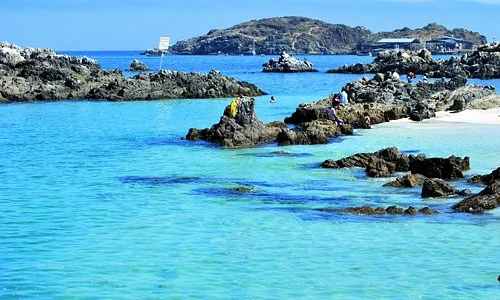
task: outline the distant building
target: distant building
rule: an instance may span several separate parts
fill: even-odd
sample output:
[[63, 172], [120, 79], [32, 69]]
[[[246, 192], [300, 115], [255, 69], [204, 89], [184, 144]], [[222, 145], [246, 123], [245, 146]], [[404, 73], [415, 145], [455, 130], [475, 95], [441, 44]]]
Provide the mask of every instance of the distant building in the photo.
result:
[[401, 51], [408, 50], [415, 51], [423, 48], [419, 39], [411, 38], [384, 38], [374, 43], [364, 42], [358, 44], [356, 49], [358, 54], [367, 54], [374, 55], [379, 52], [385, 50], [397, 50], [395, 51], [403, 50]]
[[373, 48], [384, 49], [388, 49], [409, 50], [414, 51], [418, 50], [422, 48], [421, 43], [419, 39], [411, 38], [385, 38], [378, 41], [372, 45]]
[[431, 40], [426, 42], [426, 48], [434, 54], [454, 53], [465, 52], [473, 50], [475, 46], [474, 42], [458, 38], [448, 37], [443, 37], [443, 38]]

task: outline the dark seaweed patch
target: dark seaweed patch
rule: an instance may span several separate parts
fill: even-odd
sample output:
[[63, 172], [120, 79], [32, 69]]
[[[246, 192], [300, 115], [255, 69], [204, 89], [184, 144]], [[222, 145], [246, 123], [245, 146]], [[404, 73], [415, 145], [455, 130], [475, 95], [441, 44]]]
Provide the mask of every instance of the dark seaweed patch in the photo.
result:
[[201, 187], [193, 190], [194, 193], [202, 195], [205, 197], [226, 198], [232, 198], [236, 197], [240, 199], [244, 199], [256, 201], [267, 204], [285, 204], [289, 205], [306, 204], [312, 203], [316, 204], [323, 203], [331, 204], [332, 203], [348, 201], [348, 199], [336, 197], [335, 198], [329, 197], [323, 197], [315, 195], [293, 195], [281, 193], [271, 193], [254, 186], [242, 186], [250, 190], [247, 192], [241, 192], [241, 186], [235, 186], [233, 187]]
[[153, 177], [131, 176], [124, 177], [120, 177], [119, 180], [123, 183], [130, 184], [153, 185], [161, 185], [178, 184], [193, 183], [198, 182], [202, 179], [198, 177]]
[[308, 157], [313, 155], [309, 153], [297, 153], [286, 151], [273, 151], [273, 152], [253, 153], [243, 153], [238, 155], [244, 156], [248, 156], [261, 158], [265, 158], [286, 157]]

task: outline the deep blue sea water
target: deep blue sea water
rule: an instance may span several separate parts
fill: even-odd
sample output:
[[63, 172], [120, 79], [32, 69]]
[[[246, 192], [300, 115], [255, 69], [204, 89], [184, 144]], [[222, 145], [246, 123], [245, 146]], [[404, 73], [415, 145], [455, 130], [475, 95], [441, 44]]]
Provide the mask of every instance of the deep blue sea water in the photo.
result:
[[[390, 179], [368, 179], [362, 169], [332, 170], [317, 168], [322, 161], [394, 146], [407, 153], [424, 153], [430, 156], [470, 156], [471, 168], [465, 176], [489, 173], [500, 165], [500, 126], [430, 121], [419, 123], [385, 123], [324, 145], [279, 147], [274, 144], [248, 149], [221, 149], [203, 142], [189, 142], [181, 139], [191, 127], [206, 128], [217, 122], [230, 99], [178, 100], [123, 102], [70, 101], [0, 105], [0, 299], [416, 299], [500, 299], [498, 250], [500, 246], [500, 214], [498, 210], [478, 215], [451, 213], [450, 206], [463, 198], [421, 199], [419, 189], [396, 189], [381, 186]], [[215, 69], [227, 75], [254, 83], [276, 98], [276, 103], [269, 104], [269, 95], [256, 98], [256, 112], [262, 121], [282, 120], [293, 112], [299, 103], [315, 101], [336, 92], [346, 83], [363, 75], [324, 74], [326, 70], [346, 63], [369, 62], [373, 58], [354, 56], [307, 56], [321, 72], [313, 74], [263, 74], [260, 67], [271, 56], [170, 56], [163, 57], [162, 68], [182, 71], [205, 72]], [[433, 216], [380, 216], [374, 217], [320, 213], [317, 208], [340, 208], [364, 205], [429, 207], [443, 212]], [[136, 52], [73, 52], [69, 54], [96, 58], [105, 69], [126, 69], [133, 59], [140, 59], [152, 67], [159, 66], [160, 58], [143, 58]], [[482, 187], [456, 181], [452, 185], [478, 192]], [[236, 186], [253, 189], [252, 193], [235, 193]], [[500, 87], [498, 79], [476, 82]], [[275, 153], [282, 150], [289, 151], [287, 155]]]

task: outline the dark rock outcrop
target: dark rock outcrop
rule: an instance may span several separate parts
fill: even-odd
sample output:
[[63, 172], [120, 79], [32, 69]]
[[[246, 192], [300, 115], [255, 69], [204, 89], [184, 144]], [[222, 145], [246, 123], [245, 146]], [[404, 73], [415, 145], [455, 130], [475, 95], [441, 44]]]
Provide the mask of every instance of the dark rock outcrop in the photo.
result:
[[459, 202], [452, 206], [453, 210], [459, 212], [469, 212], [474, 213], [481, 212], [494, 209], [500, 205], [500, 168], [498, 168], [489, 174], [481, 176], [474, 176], [472, 182], [477, 183], [487, 184], [487, 187], [483, 189], [480, 193], [467, 198]]
[[447, 158], [427, 158], [422, 153], [416, 156], [403, 154], [395, 147], [391, 147], [371, 153], [360, 153], [337, 160], [325, 160], [320, 166], [323, 168], [342, 168], [363, 167], [369, 177], [389, 177], [395, 172], [404, 172], [411, 171], [412, 174], [419, 174], [429, 178], [437, 178], [449, 180], [454, 179], [463, 178], [463, 171], [469, 170], [469, 157], [462, 158], [454, 156]]
[[500, 43], [493, 43], [480, 46], [477, 50], [463, 55], [459, 58], [453, 56], [447, 60], [433, 60], [430, 52], [425, 49], [417, 52], [405, 51], [396, 52], [392, 51], [385, 51], [379, 52], [377, 56], [371, 64], [364, 64], [345, 65], [339, 68], [327, 70], [327, 73], [351, 73], [355, 74], [396, 72], [400, 74], [406, 74], [410, 73], [425, 75], [434, 78], [452, 78], [456, 76], [461, 76], [471, 78], [500, 78]]
[[252, 98], [245, 97], [233, 100], [226, 108], [223, 115], [220, 119], [219, 123], [215, 124], [210, 128], [200, 130], [191, 128], [185, 138], [188, 140], [203, 140], [218, 144], [223, 147], [229, 148], [246, 147], [250, 147], [273, 141], [275, 140], [279, 132], [287, 129], [286, 125], [281, 122], [276, 122], [267, 124], [263, 124], [258, 118], [254, 110], [255, 100]]
[[293, 57], [285, 52], [283, 52], [277, 60], [271, 58], [268, 62], [263, 64], [263, 72], [289, 73], [306, 72], [317, 72], [317, 70], [313, 68], [313, 64], [307, 60], [301, 61]]
[[388, 177], [396, 171], [408, 171], [409, 165], [409, 159], [407, 155], [402, 153], [395, 147], [392, 147], [384, 149], [371, 153], [360, 153], [338, 160], [325, 160], [321, 165], [322, 168], [340, 168], [361, 167], [365, 168], [367, 175], [371, 177]]
[[157, 73], [146, 74], [142, 73], [130, 78], [124, 77], [120, 70], [109, 71], [101, 70], [100, 66], [95, 60], [84, 57], [80, 58], [57, 54], [49, 49], [22, 48], [3, 42], [0, 49], [0, 102], [73, 99], [113, 100], [113, 101], [194, 98], [218, 98], [242, 95], [251, 96], [266, 94], [254, 85], [246, 82], [240, 82], [235, 79], [223, 75], [217, 71], [212, 71], [207, 74], [193, 73], [187, 73], [163, 70]]
[[398, 178], [394, 181], [389, 182], [383, 185], [385, 186], [398, 187], [405, 187], [410, 188], [423, 185], [424, 181], [428, 178], [420, 174], [408, 174]]
[[362, 207], [348, 207], [344, 209], [323, 208], [315, 209], [318, 211], [328, 213], [339, 213], [361, 215], [383, 215], [387, 214], [392, 215], [415, 215], [418, 213], [428, 215], [438, 214], [440, 212], [430, 209], [429, 207], [425, 207], [418, 210], [411, 206], [405, 209], [400, 207], [394, 206], [390, 206], [386, 208], [382, 207], [360, 206]]
[[432, 178], [424, 181], [421, 193], [422, 198], [435, 197], [442, 197], [458, 195], [467, 195], [471, 193], [469, 190], [464, 190], [460, 191], [448, 184], [445, 180], [437, 178]]
[[125, 70], [130, 71], [148, 71], [152, 69], [150, 68], [142, 62], [136, 59], [134, 59], [130, 66]]
[[457, 212], [462, 212], [477, 213], [486, 211], [494, 209], [500, 205], [500, 181], [495, 181], [489, 185], [478, 194], [467, 198], [459, 202], [452, 206], [452, 209]]
[[460, 158], [453, 155], [448, 158], [426, 158], [425, 155], [416, 155], [418, 156], [409, 155], [409, 170], [414, 174], [420, 174], [430, 178], [438, 178], [448, 180], [454, 180], [465, 177], [462, 172], [470, 169], [469, 157]]
[[191, 128], [185, 138], [188, 140], [203, 140], [218, 144], [224, 147], [230, 148], [241, 147], [251, 147], [265, 143], [276, 142], [280, 145], [289, 145], [324, 144], [328, 143], [329, 139], [344, 134], [352, 134], [352, 129], [349, 125], [341, 126], [337, 126], [332, 120], [316, 120], [309, 122], [302, 123], [294, 128], [288, 128], [283, 122], [277, 121], [266, 124], [262, 123], [255, 114], [253, 98], [244, 97], [244, 98], [235, 99], [225, 110], [223, 115], [218, 123], [209, 128], [200, 130], [199, 129]]
[[500, 181], [500, 167], [493, 171], [489, 174], [485, 175], [476, 175], [472, 177], [467, 181], [470, 183], [479, 184], [483, 184], [488, 185], [495, 182], [496, 181]]

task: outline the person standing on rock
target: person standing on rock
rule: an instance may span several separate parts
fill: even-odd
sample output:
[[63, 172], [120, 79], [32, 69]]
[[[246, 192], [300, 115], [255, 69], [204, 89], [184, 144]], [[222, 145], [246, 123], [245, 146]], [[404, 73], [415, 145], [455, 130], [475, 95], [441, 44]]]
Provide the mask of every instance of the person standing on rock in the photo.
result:
[[340, 105], [344, 106], [345, 105], [348, 103], [348, 96], [345, 88], [342, 88], [340, 93], [339, 94], [339, 101]]
[[338, 101], [334, 100], [332, 104], [332, 106], [330, 110], [330, 118], [331, 120], [336, 122], [339, 125], [344, 125], [344, 121], [337, 116], [336, 111], [336, 110], [340, 108], [340, 102]]

